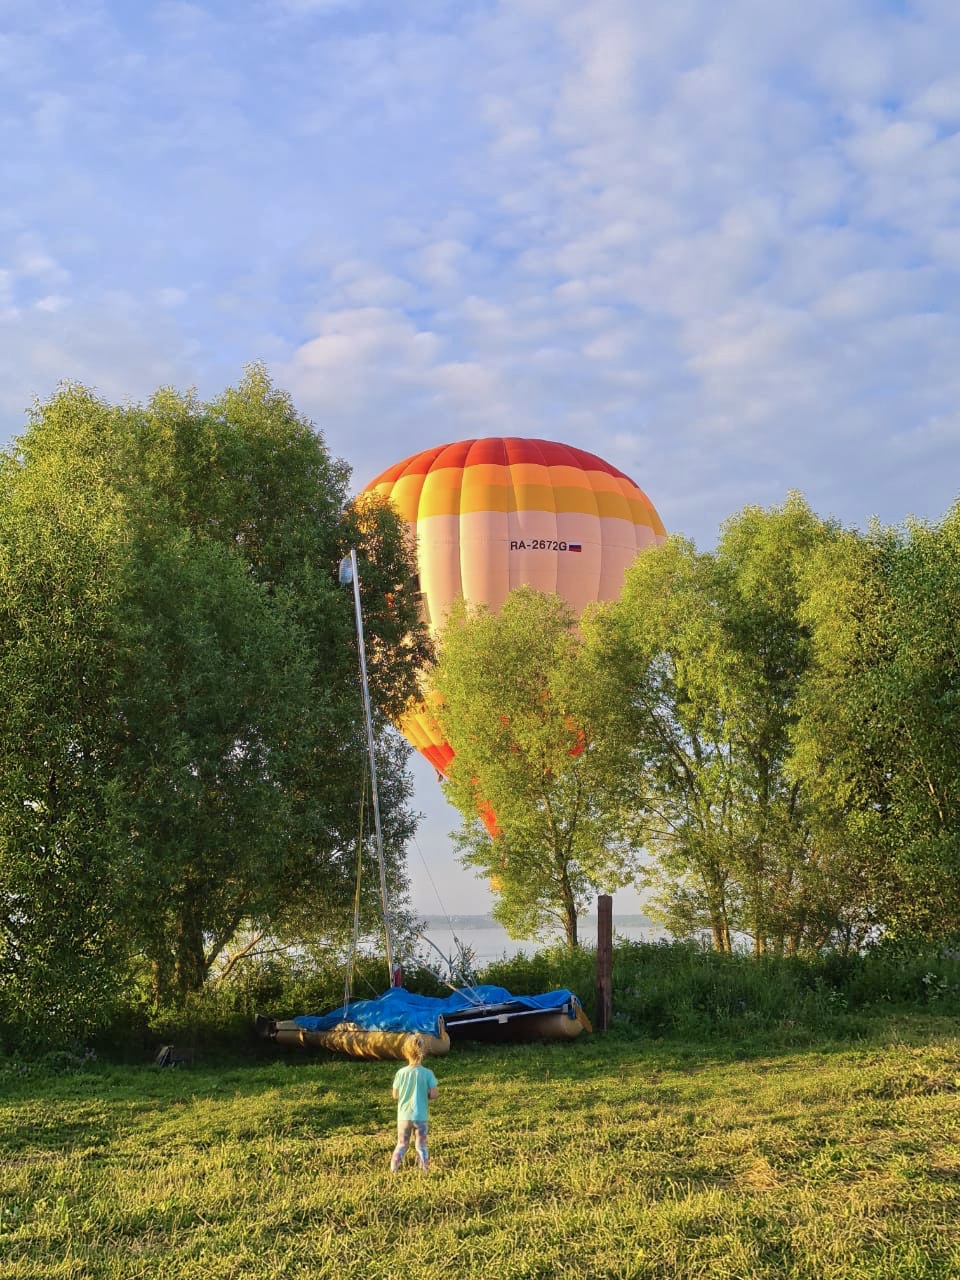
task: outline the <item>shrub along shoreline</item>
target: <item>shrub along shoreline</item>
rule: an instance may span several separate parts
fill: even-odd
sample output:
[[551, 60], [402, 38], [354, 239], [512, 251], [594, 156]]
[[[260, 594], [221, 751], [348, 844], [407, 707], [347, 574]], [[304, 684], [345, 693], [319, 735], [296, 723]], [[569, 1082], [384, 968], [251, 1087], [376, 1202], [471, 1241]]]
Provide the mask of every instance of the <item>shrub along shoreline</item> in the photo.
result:
[[[629, 1037], [708, 1042], [716, 1040], [749, 1041], [758, 1036], [787, 1044], [809, 1043], [824, 1035], [856, 1039], [875, 1015], [896, 1010], [960, 1016], [960, 944], [953, 938], [937, 945], [885, 942], [862, 953], [837, 953], [791, 958], [717, 953], [690, 942], [615, 942], [613, 970], [613, 1030]], [[150, 1059], [158, 1046], [170, 1042], [225, 1058], [257, 1052], [253, 1028], [257, 1013], [283, 1018], [324, 1011], [342, 1004], [344, 976], [340, 954], [304, 961], [276, 960], [238, 970], [229, 983], [209, 984], [176, 1008], [140, 1005], [119, 1012], [104, 1030], [80, 1043], [60, 1036], [55, 1015], [29, 1031], [0, 1019], [0, 1058], [29, 1061], [50, 1053], [75, 1062], [93, 1055], [105, 1060], [139, 1062]], [[503, 986], [519, 995], [567, 987], [579, 996], [589, 1017], [595, 1019], [596, 953], [589, 947], [571, 951], [558, 946], [493, 962], [474, 975], [474, 980]], [[354, 998], [380, 994], [386, 985], [382, 957], [360, 956], [353, 984]], [[450, 987], [427, 964], [406, 964], [404, 985], [425, 995], [445, 995]]]
[[[700, 1041], [774, 1036], [781, 1043], [808, 1043], [823, 1035], [857, 1038], [875, 1014], [899, 1010], [960, 1016], [960, 947], [954, 939], [937, 945], [885, 942], [865, 952], [790, 958], [717, 953], [690, 942], [617, 942], [613, 953], [613, 1029], [629, 1037]], [[145, 1008], [132, 1011], [89, 1045], [45, 1044], [41, 1049], [95, 1050], [100, 1056], [138, 1061], [155, 1045], [174, 1040], [198, 1050], [243, 1054], [250, 1051], [254, 1019], [259, 1012], [283, 1018], [335, 1008], [343, 1002], [343, 960], [332, 953], [326, 962], [303, 965], [277, 961], [247, 968], [234, 983], [208, 986], [177, 1009]], [[517, 995], [567, 987], [579, 996], [590, 1019], [595, 1019], [596, 952], [587, 946], [573, 952], [559, 946], [496, 961], [479, 970], [474, 979], [505, 987]], [[354, 998], [380, 994], [386, 985], [382, 957], [360, 956], [353, 986]], [[405, 986], [428, 995], [446, 995], [450, 988], [425, 964], [405, 965]]]

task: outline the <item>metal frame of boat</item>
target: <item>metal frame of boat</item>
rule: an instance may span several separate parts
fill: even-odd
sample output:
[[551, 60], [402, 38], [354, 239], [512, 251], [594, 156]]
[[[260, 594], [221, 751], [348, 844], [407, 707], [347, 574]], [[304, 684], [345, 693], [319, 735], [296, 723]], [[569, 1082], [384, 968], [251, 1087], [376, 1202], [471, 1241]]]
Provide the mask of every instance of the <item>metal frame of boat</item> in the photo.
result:
[[591, 1023], [578, 1001], [571, 999], [557, 1008], [546, 1010], [530, 1008], [517, 1001], [481, 1005], [445, 1015], [444, 1023], [451, 1040], [510, 1041], [561, 1040], [573, 1039], [585, 1031], [592, 1031]]

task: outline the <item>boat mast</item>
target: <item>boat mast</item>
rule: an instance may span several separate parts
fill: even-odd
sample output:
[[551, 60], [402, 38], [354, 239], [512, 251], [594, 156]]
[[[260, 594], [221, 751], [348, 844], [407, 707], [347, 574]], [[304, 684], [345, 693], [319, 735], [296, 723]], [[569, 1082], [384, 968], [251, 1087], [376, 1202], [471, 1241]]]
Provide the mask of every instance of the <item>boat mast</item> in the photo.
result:
[[391, 987], [400, 986], [401, 978], [399, 967], [394, 965], [392, 929], [388, 896], [379, 803], [371, 704], [368, 683], [357, 555], [356, 549], [352, 548], [348, 556], [344, 557], [340, 564], [339, 576], [341, 584], [352, 583], [353, 588], [360, 669], [374, 816], [375, 832], [386, 946], [386, 955]]

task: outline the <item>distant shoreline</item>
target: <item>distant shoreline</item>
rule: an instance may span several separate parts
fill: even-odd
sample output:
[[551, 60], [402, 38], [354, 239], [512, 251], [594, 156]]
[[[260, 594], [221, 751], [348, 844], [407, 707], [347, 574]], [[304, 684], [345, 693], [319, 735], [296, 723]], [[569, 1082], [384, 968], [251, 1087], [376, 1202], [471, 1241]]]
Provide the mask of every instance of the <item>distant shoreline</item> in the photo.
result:
[[[427, 928], [457, 931], [459, 929], [481, 930], [488, 929], [502, 929], [501, 925], [488, 914], [454, 914], [448, 915], [426, 914], [417, 917]], [[636, 929], [654, 928], [654, 922], [643, 914], [627, 914], [619, 915], [615, 913], [613, 917], [614, 930], [618, 927]], [[597, 915], [582, 915], [577, 919], [581, 929], [590, 926], [596, 927]], [[556, 931], [561, 931], [558, 925]]]
[[[560, 926], [544, 930], [535, 938], [515, 939], [488, 914], [459, 914], [449, 916], [432, 914], [421, 917], [420, 936], [433, 952], [437, 951], [444, 956], [455, 954], [460, 947], [469, 951], [479, 966], [514, 957], [521, 953], [529, 954], [562, 942], [563, 934]], [[665, 936], [663, 929], [641, 914], [633, 913], [613, 916], [613, 930], [615, 937], [632, 941], [653, 941]], [[588, 947], [597, 942], [597, 916], [585, 915], [578, 918], [578, 932], [581, 943]]]

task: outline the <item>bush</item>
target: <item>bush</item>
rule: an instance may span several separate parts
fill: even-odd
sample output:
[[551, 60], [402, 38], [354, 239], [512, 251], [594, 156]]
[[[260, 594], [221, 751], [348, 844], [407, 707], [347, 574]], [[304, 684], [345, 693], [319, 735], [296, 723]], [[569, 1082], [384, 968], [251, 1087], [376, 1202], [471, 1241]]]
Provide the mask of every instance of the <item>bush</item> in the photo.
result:
[[[696, 1040], [722, 1038], [742, 1040], [771, 1032], [794, 1040], [814, 1034], [856, 1035], [870, 1010], [927, 1007], [946, 1014], [960, 1014], [960, 946], [955, 938], [939, 945], [885, 940], [861, 954], [828, 954], [801, 958], [717, 954], [697, 942], [630, 942], [617, 939], [614, 944], [612, 981], [614, 1026], [626, 1034]], [[123, 1008], [113, 1010], [108, 1029], [80, 1041], [66, 1036], [32, 1040], [10, 1015], [0, 1023], [0, 1052], [24, 1061], [55, 1048], [80, 1060], [91, 1047], [102, 1057], [141, 1060], [165, 1042], [227, 1056], [260, 1050], [253, 1026], [258, 1013], [279, 1018], [327, 1011], [343, 1004], [345, 972], [343, 954], [332, 950], [307, 957], [277, 957], [247, 965], [189, 997], [181, 1008], [157, 1008], [131, 998]], [[596, 950], [553, 946], [492, 963], [478, 973], [478, 981], [503, 986], [518, 996], [567, 987], [579, 996], [589, 1018], [596, 1020]], [[361, 953], [355, 963], [352, 998], [380, 995], [388, 983], [383, 958]], [[405, 967], [404, 986], [423, 995], [444, 996], [450, 988], [425, 962], [414, 960]]]
[[[911, 947], [906, 944], [879, 946], [861, 955], [830, 953], [809, 957], [754, 956], [746, 953], [718, 954], [699, 942], [615, 942], [613, 962], [613, 1018], [617, 1026], [640, 1033], [698, 1039], [720, 1036], [744, 1036], [756, 1032], [835, 1031], [841, 1033], [858, 1025], [857, 1016], [879, 1004], [936, 1005], [943, 1012], [960, 1011], [960, 947]], [[580, 996], [588, 1016], [595, 1018], [595, 950], [585, 948], [574, 954], [559, 947], [489, 965], [482, 979], [502, 985], [519, 995], [566, 986]]]

